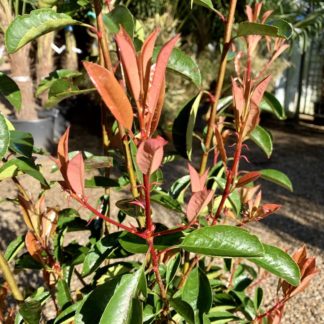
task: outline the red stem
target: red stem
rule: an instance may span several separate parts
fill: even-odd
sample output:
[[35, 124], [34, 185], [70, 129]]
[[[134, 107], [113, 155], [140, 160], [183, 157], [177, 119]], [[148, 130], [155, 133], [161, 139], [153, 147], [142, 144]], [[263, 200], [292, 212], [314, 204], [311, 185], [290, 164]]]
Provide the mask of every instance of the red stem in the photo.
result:
[[146, 237], [146, 233], [141, 233], [139, 232], [134, 228], [129, 227], [114, 220], [100, 213], [97, 209], [92, 206], [85, 200], [73, 194], [72, 193], [72, 197], [77, 200], [80, 204], [86, 208], [98, 217], [109, 223], [125, 230], [137, 236], [145, 239]]
[[228, 170], [227, 178], [225, 188], [222, 197], [221, 201], [215, 215], [213, 220], [212, 225], [216, 224], [221, 212], [223, 209], [226, 201], [229, 195], [230, 195], [232, 183], [236, 176], [238, 169], [241, 154], [242, 148], [242, 137], [243, 136], [239, 135], [238, 144], [237, 142], [234, 158], [233, 165], [231, 169], [232, 170]]

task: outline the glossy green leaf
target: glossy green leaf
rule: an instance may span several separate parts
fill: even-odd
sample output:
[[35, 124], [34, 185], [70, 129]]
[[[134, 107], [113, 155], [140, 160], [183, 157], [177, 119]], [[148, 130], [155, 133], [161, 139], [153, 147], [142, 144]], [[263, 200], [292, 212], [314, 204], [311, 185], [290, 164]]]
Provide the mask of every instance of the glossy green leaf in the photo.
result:
[[293, 187], [291, 182], [287, 175], [280, 171], [273, 169], [264, 169], [259, 171], [261, 174], [261, 178], [262, 178], [269, 181], [274, 183], [290, 191], [293, 191]]
[[91, 188], [102, 187], [107, 188], [118, 187], [118, 182], [117, 182], [114, 180], [101, 176], [94, 176], [93, 178], [85, 180], [85, 187], [87, 188]]
[[[141, 305], [138, 305], [138, 301], [136, 301], [136, 296], [138, 298], [139, 292], [143, 290], [143, 281], [145, 278], [143, 272], [143, 267], [132, 274], [123, 276], [122, 280], [120, 284], [116, 289], [112, 297], [106, 307], [100, 319], [99, 324], [113, 323], [116, 324], [133, 324], [141, 323], [142, 315], [142, 309]], [[146, 288], [146, 282], [145, 284], [145, 290]]]
[[269, 245], [263, 244], [264, 248], [264, 256], [257, 258], [251, 258], [250, 261], [254, 262], [254, 263], [270, 272], [283, 279], [289, 283], [294, 286], [298, 285], [300, 281], [300, 271], [298, 266], [290, 256], [279, 248]]
[[259, 35], [263, 36], [278, 37], [287, 39], [289, 38], [291, 34], [286, 34], [288, 33], [287, 24], [283, 21], [282, 24], [278, 22], [275, 24], [271, 25], [263, 24], [252, 22], [243, 22], [238, 25], [238, 27], [236, 37], [246, 36], [253, 35]]
[[261, 287], [257, 287], [255, 291], [253, 301], [255, 309], [258, 310], [260, 307], [262, 303], [263, 297], [263, 291]]
[[182, 300], [186, 302], [192, 307], [195, 312], [199, 312], [199, 314], [208, 313], [211, 307], [212, 303], [212, 293], [209, 281], [206, 275], [202, 270], [201, 272], [197, 266], [191, 271], [183, 288], [182, 294], [181, 296]]
[[203, 6], [207, 8], [211, 9], [215, 8], [213, 6], [212, 0], [191, 0], [191, 8], [193, 3], [198, 5]]
[[0, 112], [0, 159], [2, 159], [7, 152], [9, 146], [10, 138], [10, 134], [6, 121], [5, 117]]
[[104, 22], [109, 32], [115, 34], [119, 32], [120, 26], [124, 26], [123, 27], [132, 38], [134, 34], [135, 20], [128, 8], [122, 5], [116, 5], [113, 10], [107, 14], [103, 16]]
[[30, 133], [19, 131], [10, 131], [10, 138], [9, 149], [14, 152], [21, 155], [26, 157], [29, 158], [32, 156], [33, 150], [34, 141], [32, 136]]
[[116, 232], [103, 237], [101, 240], [97, 241], [95, 245], [90, 249], [85, 257], [83, 264], [82, 275], [86, 276], [90, 274], [96, 270], [105, 259], [109, 257], [110, 254], [120, 247], [118, 241], [119, 235], [120, 237], [121, 232]]
[[15, 257], [24, 246], [24, 240], [25, 242], [24, 236], [20, 235], [17, 238], [10, 242], [4, 254], [5, 259], [9, 262], [15, 258]]
[[[24, 157], [18, 157], [18, 158], [10, 160], [3, 165], [0, 169], [0, 180], [2, 180], [8, 177], [15, 175], [17, 175], [18, 171], [20, 171], [31, 176], [40, 182], [43, 187], [48, 188], [49, 188], [49, 185], [44, 177], [40, 172], [38, 168], [34, 163], [33, 161]], [[10, 171], [8, 174], [8, 170]]]
[[73, 301], [70, 292], [69, 287], [67, 283], [64, 279], [59, 279], [56, 285], [57, 293], [56, 291], [57, 302], [60, 308], [63, 309], [64, 309], [71, 304], [72, 304]]
[[262, 127], [258, 125], [249, 135], [251, 140], [265, 153], [269, 159], [271, 155], [273, 150], [272, 136], [271, 135], [267, 130]]
[[167, 285], [170, 285], [175, 277], [176, 275], [181, 262], [181, 258], [180, 254], [178, 254], [174, 256], [168, 262], [166, 268], [166, 281]]
[[185, 237], [183, 241], [179, 247], [189, 252], [212, 256], [235, 257], [255, 257], [262, 256], [264, 250], [262, 244], [256, 236], [243, 229], [234, 226], [224, 225], [218, 225], [216, 226], [205, 227], [193, 231]]
[[89, 295], [85, 297], [83, 301], [79, 306], [76, 311], [75, 316], [75, 324], [99, 323], [101, 316], [110, 300], [114, 294], [117, 286], [120, 282], [121, 278], [119, 276], [108, 281], [92, 290]]
[[181, 299], [179, 296], [178, 298], [174, 298], [170, 300], [170, 304], [176, 311], [179, 314], [185, 319], [188, 324], [193, 324], [195, 323], [195, 319], [194, 312], [191, 306], [186, 302], [182, 300]]
[[178, 212], [182, 212], [181, 206], [179, 202], [173, 198], [167, 193], [163, 191], [159, 190], [160, 191], [153, 191], [151, 195], [151, 201], [155, 202], [163, 206], [168, 209]]
[[43, 268], [43, 265], [32, 258], [30, 254], [26, 252], [17, 258], [17, 260], [15, 264], [15, 268], [18, 269], [28, 269], [39, 270]]
[[[143, 239], [130, 233], [126, 233], [126, 234], [120, 237], [119, 241], [122, 247], [127, 251], [131, 253], [146, 253], [148, 249], [147, 245], [146, 240]], [[167, 248], [171, 246], [174, 246], [180, 243], [180, 240], [182, 236], [181, 232], [177, 232], [179, 233], [175, 233], [167, 235], [156, 237], [154, 240], [154, 247], [158, 250], [162, 250]]]
[[282, 19], [272, 19], [267, 21], [267, 25], [273, 26], [277, 28], [278, 28], [278, 33], [279, 37], [287, 39], [290, 39], [293, 33], [293, 29], [292, 25], [288, 22]]
[[[196, 62], [188, 55], [178, 48], [174, 48], [168, 61], [167, 69], [177, 73], [190, 80], [199, 88], [201, 87], [201, 74], [198, 66]], [[153, 57], [152, 58], [153, 62], [155, 62], [158, 55], [162, 47], [158, 47], [154, 49]]]
[[60, 29], [66, 26], [80, 24], [79, 22], [73, 19], [68, 15], [62, 13], [58, 13], [51, 9], [38, 9], [33, 11], [29, 14], [16, 17], [8, 27], [5, 34], [5, 41], [7, 50], [10, 55], [15, 52], [28, 43], [34, 40], [40, 36], [54, 30]]
[[21, 93], [17, 85], [14, 81], [4, 73], [0, 71], [0, 95], [5, 97], [8, 101], [16, 110], [16, 111], [20, 111], [21, 107], [22, 98], [21, 97]]
[[69, 79], [71, 79], [82, 76], [82, 73], [78, 71], [74, 71], [66, 69], [61, 69], [50, 73], [47, 77], [40, 82], [37, 88], [36, 92], [36, 96], [38, 96], [45, 92], [45, 91], [50, 89], [53, 84], [58, 80]]
[[41, 302], [40, 302], [36, 300], [32, 300], [28, 301], [25, 301], [21, 304], [19, 308], [19, 312], [22, 316], [25, 322], [29, 324], [38, 324], [40, 323], [41, 313]]
[[76, 303], [71, 305], [65, 309], [55, 318], [54, 323], [54, 324], [58, 324], [71, 323], [74, 318], [76, 310], [80, 305], [82, 301], [80, 301]]
[[278, 119], [283, 120], [287, 119], [286, 118], [286, 115], [284, 107], [282, 106], [275, 96], [268, 92], [265, 92], [263, 96], [262, 100], [260, 104], [260, 108], [265, 111], [269, 112], [275, 115]]
[[193, 137], [196, 120], [197, 115], [203, 92], [199, 92], [198, 96], [195, 99], [191, 108], [189, 118], [188, 124], [186, 132], [186, 147], [188, 159], [191, 161], [192, 151]]
[[189, 121], [191, 108], [195, 100], [195, 97], [194, 97], [184, 104], [183, 108], [180, 111], [178, 115], [174, 121], [172, 129], [172, 135], [173, 143], [177, 152], [179, 154], [186, 159], [188, 159], [186, 144], [186, 138], [187, 126]]
[[61, 80], [55, 80], [52, 84], [49, 90], [48, 97], [48, 99], [45, 104], [45, 108], [53, 107], [54, 106], [58, 105], [59, 102], [70, 97], [79, 95], [86, 94], [93, 92], [97, 89], [93, 88], [87, 89], [79, 89], [77, 82], [73, 82], [72, 80], [63, 79]]
[[186, 175], [176, 180], [172, 185], [170, 189], [170, 195], [175, 199], [181, 203], [184, 203], [184, 198], [185, 192], [190, 185], [190, 176], [188, 175]]

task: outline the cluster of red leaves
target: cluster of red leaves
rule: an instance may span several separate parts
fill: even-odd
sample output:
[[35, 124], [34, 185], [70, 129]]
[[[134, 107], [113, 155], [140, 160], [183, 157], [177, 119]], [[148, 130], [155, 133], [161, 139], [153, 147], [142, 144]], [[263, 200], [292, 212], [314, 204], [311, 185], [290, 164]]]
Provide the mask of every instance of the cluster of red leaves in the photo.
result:
[[279, 281], [278, 290], [279, 292], [280, 288], [283, 294], [283, 298], [272, 308], [264, 314], [260, 315], [257, 319], [258, 323], [262, 323], [263, 316], [267, 318], [270, 324], [280, 324], [282, 318], [284, 313], [285, 303], [292, 297], [306, 289], [309, 285], [314, 276], [318, 274], [319, 270], [316, 266], [316, 262], [315, 257], [307, 257], [307, 250], [305, 246], [303, 246], [296, 251], [292, 256], [292, 257], [299, 267], [301, 276], [300, 284], [296, 287], [291, 285], [285, 281], [281, 280]]
[[[145, 41], [139, 54], [137, 54], [131, 38], [123, 28], [121, 28], [115, 39], [117, 44], [122, 68], [125, 74], [126, 82], [135, 103], [141, 132], [141, 138], [144, 139], [151, 137], [158, 125], [164, 100], [165, 90], [165, 73], [168, 61], [172, 51], [179, 38], [179, 34], [173, 38], [163, 46], [158, 56], [155, 64], [153, 64], [152, 59], [155, 43], [159, 33], [159, 30], [154, 31]], [[106, 105], [119, 123], [131, 133], [134, 115], [132, 106], [128, 98], [122, 81], [117, 80], [113, 72], [108, 70], [97, 64], [88, 62], [84, 62], [84, 66], [92, 81]]]

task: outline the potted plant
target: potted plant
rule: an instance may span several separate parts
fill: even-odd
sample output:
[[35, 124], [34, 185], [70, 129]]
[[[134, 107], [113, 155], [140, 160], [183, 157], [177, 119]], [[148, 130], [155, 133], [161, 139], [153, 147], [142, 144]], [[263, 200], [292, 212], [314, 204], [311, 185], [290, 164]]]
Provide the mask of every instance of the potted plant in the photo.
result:
[[[16, 82], [20, 90], [22, 99], [20, 107], [14, 106], [15, 110], [11, 119], [16, 129], [32, 133], [37, 147], [50, 148], [52, 144], [55, 127], [58, 120], [59, 112], [55, 107], [51, 111], [47, 110], [43, 110], [47, 100], [46, 91], [37, 95], [36, 88], [42, 81], [46, 77], [54, 70], [54, 52], [51, 47], [55, 37], [55, 30], [36, 39], [36, 51], [30, 42], [25, 46], [14, 52], [8, 51], [8, 58], [11, 78]], [[16, 1], [3, 0], [0, 4], [0, 23], [1, 31], [5, 34], [8, 28], [13, 21], [19, 21], [19, 19], [35, 8], [35, 4], [22, 0], [14, 0]], [[37, 8], [52, 8], [57, 2], [57, 0], [48, 0], [46, 1], [38, 1]], [[72, 53], [73, 58], [68, 60], [75, 63], [75, 53]], [[73, 40], [73, 35], [70, 35], [67, 31], [69, 40]], [[68, 54], [71, 55], [71, 50]]]

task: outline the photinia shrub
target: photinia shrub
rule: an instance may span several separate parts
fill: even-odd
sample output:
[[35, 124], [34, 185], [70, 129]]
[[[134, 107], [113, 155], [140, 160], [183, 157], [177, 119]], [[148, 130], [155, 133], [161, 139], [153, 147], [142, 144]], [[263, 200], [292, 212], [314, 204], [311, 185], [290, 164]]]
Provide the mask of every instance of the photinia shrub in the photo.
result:
[[[291, 256], [284, 251], [261, 240], [245, 225], [264, 219], [279, 210], [280, 204], [262, 202], [261, 178], [292, 190], [291, 182], [284, 173], [272, 169], [245, 171], [239, 168], [247, 140], [253, 140], [269, 158], [272, 151], [271, 135], [260, 124], [261, 109], [272, 110], [275, 115], [284, 118], [282, 107], [274, 97], [266, 91], [270, 81], [269, 67], [287, 48], [291, 29], [289, 23], [272, 19], [269, 11], [262, 13], [262, 3], [246, 7], [247, 21], [234, 26], [236, 1], [231, 1], [227, 18], [216, 11], [226, 25], [215, 94], [201, 88], [199, 71], [192, 59], [174, 47], [182, 40], [177, 34], [155, 53], [159, 29], [154, 30], [141, 45], [134, 34], [134, 19], [126, 7], [118, 6], [112, 9], [108, 0], [109, 15], [103, 15], [100, 1], [94, 1], [97, 27], [89, 26], [64, 13], [37, 9], [29, 15], [18, 17], [8, 29], [6, 43], [9, 51], [15, 51], [42, 34], [69, 24], [81, 25], [97, 33], [100, 52], [98, 63], [83, 61], [84, 69], [94, 87], [81, 91], [97, 91], [102, 101], [103, 156], [95, 156], [86, 152], [69, 152], [69, 128], [59, 141], [55, 161], [57, 174], [61, 175], [57, 181], [46, 180], [35, 163], [32, 138], [28, 134], [16, 131], [4, 117], [0, 114], [0, 139], [2, 164], [0, 170], [0, 180], [11, 178], [18, 188], [17, 198], [26, 227], [26, 234], [15, 239], [0, 258], [0, 265], [7, 283], [3, 285], [0, 297], [0, 321], [7, 323], [38, 323], [44, 321], [44, 309], [52, 304], [54, 314], [47, 323], [234, 323], [279, 323], [287, 301], [306, 287], [317, 272], [315, 258], [307, 256], [306, 248], [302, 247]], [[168, 142], [159, 132], [159, 123], [164, 101], [167, 69], [174, 70], [188, 78], [197, 86], [197, 93], [182, 109], [173, 126], [173, 141], [179, 155], [186, 159], [187, 174], [174, 181], [167, 190], [163, 185], [163, 164], [173, 163], [173, 156], [165, 153]], [[35, 269], [42, 272], [43, 284], [33, 292], [21, 292], [10, 269], [11, 264], [18, 268]], [[63, 206], [61, 210], [47, 206], [46, 197], [57, 182], [70, 200], [91, 213], [88, 220], [81, 218], [77, 210]], [[269, 309], [263, 306], [263, 279], [267, 272], [279, 278], [275, 303]], [[55, 93], [57, 100], [79, 93], [68, 73], [61, 71], [40, 84], [48, 89], [59, 80], [70, 82], [72, 87]], [[176, 214], [182, 221], [176, 226], [170, 228], [168, 219], [162, 224], [156, 222], [152, 207], [153, 202], [168, 210], [170, 217]], [[35, 201], [18, 179], [22, 172], [40, 181], [42, 190]], [[202, 99], [210, 103], [209, 122], [203, 130], [194, 134], [197, 115]], [[115, 118], [114, 132], [119, 134], [122, 145], [111, 153], [106, 119], [108, 112]], [[85, 244], [74, 241], [66, 244], [66, 232], [90, 231]], [[261, 48], [269, 61], [259, 71], [253, 65], [253, 56]], [[91, 204], [84, 188], [103, 187], [96, 206]], [[105, 24], [114, 35], [117, 60], [111, 60]], [[119, 189], [128, 189], [131, 194], [112, 206], [110, 196]], [[225, 74], [228, 64], [233, 64], [235, 73], [226, 81]], [[194, 135], [201, 141], [202, 154], [193, 144]], [[192, 1], [213, 10], [211, 1]], [[9, 293], [17, 300], [17, 306], [6, 303]], [[116, 182], [112, 161], [121, 174]], [[75, 277], [81, 282], [77, 289], [72, 285]], [[222, 91], [225, 82], [230, 91]], [[93, 178], [87, 178], [89, 167]], [[98, 169], [99, 175], [94, 175], [93, 169]], [[200, 159], [199, 168], [193, 163]]]

